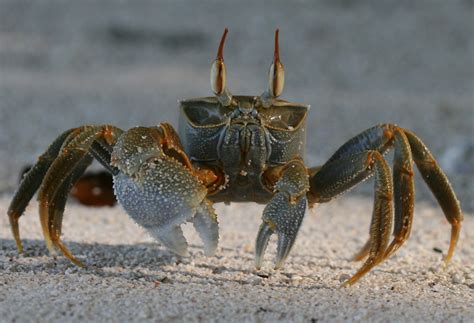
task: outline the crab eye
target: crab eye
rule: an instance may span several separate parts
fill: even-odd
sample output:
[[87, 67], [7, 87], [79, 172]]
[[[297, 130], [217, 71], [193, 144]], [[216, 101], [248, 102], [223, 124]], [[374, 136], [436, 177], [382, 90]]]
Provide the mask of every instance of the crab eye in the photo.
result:
[[224, 44], [226, 36], [229, 30], [226, 28], [221, 39], [216, 59], [214, 61], [211, 66], [210, 81], [212, 90], [215, 95], [220, 95], [224, 93], [226, 86], [226, 68], [224, 63], [223, 54]]
[[271, 96], [275, 98], [280, 96], [283, 90], [284, 86], [284, 69], [283, 65], [280, 61], [279, 52], [279, 44], [278, 40], [279, 30], [278, 28], [275, 33], [275, 42], [274, 55], [274, 59], [270, 67], [269, 76], [269, 91]]

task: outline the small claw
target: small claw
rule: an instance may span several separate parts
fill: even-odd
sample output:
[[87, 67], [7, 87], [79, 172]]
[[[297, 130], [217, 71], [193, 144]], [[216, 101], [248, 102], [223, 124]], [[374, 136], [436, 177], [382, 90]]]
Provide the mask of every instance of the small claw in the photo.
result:
[[219, 237], [217, 216], [210, 202], [206, 200], [201, 203], [201, 204], [192, 220], [194, 227], [199, 235], [204, 244], [204, 251], [206, 256], [211, 256], [215, 254], [218, 244]]
[[295, 239], [287, 236], [287, 235], [283, 233], [279, 233], [278, 236], [277, 253], [276, 258], [275, 265], [274, 269], [279, 269], [283, 266], [285, 261], [288, 256], [291, 249], [294, 243]]
[[255, 262], [257, 270], [261, 267], [264, 253], [267, 247], [270, 236], [275, 232], [278, 234], [277, 253], [275, 263], [275, 269], [281, 268], [288, 256], [294, 243], [306, 209], [306, 197], [302, 197], [299, 201], [294, 204], [290, 202], [288, 194], [280, 192], [273, 197], [272, 201], [268, 204], [263, 213], [263, 222], [260, 227], [257, 237], [256, 243]]
[[264, 222], [263, 222], [260, 227], [257, 237], [256, 243], [255, 258], [255, 265], [257, 269], [260, 269], [262, 265], [263, 261], [263, 257], [268, 244], [268, 242], [271, 236], [274, 232], [274, 231], [268, 223]]
[[147, 228], [152, 235], [162, 243], [169, 249], [174, 253], [180, 256], [184, 257], [188, 257], [189, 255], [187, 248], [189, 247], [183, 233], [182, 229], [178, 226], [171, 226], [173, 227], [161, 228], [155, 227], [151, 228]]

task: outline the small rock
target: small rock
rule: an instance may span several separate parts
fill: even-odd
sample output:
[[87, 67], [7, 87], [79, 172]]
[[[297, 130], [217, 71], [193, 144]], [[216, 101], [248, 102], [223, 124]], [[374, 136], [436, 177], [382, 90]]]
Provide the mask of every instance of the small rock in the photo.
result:
[[141, 319], [147, 319], [152, 317], [152, 312], [150, 308], [146, 306], [138, 313], [138, 317]]
[[460, 275], [458, 274], [454, 274], [452, 277], [452, 283], [456, 284], [460, 284], [464, 282], [464, 278]]
[[474, 289], [474, 283], [472, 283], [467, 286], [471, 289]]
[[437, 253], [442, 253], [443, 252], [440, 248], [435, 247], [434, 246], [433, 251]]
[[254, 277], [251, 277], [248, 281], [249, 284], [256, 285], [260, 285], [262, 282], [262, 278], [261, 278], [257, 276], [252, 276]]
[[172, 282], [172, 280], [166, 276], [164, 277], [163, 278], [158, 281], [165, 284], [173, 283]]
[[266, 273], [257, 273], [257, 277], [258, 276], [262, 278], [266, 279], [270, 277], [270, 274]]
[[350, 278], [351, 276], [347, 274], [341, 274], [339, 277], [339, 281], [342, 282], [344, 282]]
[[294, 282], [299, 282], [303, 280], [303, 279], [302, 277], [297, 275], [293, 275], [291, 278], [291, 281]]
[[64, 273], [66, 274], [64, 275], [69, 275], [75, 273], [76, 271], [76, 270], [72, 268], [67, 268], [69, 269], [66, 269]]

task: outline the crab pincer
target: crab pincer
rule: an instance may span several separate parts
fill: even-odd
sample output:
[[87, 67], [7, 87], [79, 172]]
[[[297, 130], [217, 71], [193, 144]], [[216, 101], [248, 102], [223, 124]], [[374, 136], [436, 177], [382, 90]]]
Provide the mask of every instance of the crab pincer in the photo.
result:
[[295, 241], [306, 210], [307, 202], [306, 193], [309, 188], [308, 174], [302, 160], [296, 159], [283, 166], [272, 169], [272, 174], [266, 174], [270, 177], [276, 176], [278, 179], [274, 186], [275, 194], [264, 210], [260, 227], [257, 236], [255, 254], [256, 254], [255, 263], [257, 269], [260, 269], [263, 261], [263, 257], [270, 238], [273, 233], [277, 233], [278, 237], [277, 248], [277, 253], [275, 261], [275, 270], [282, 267], [293, 246]]
[[180, 226], [185, 222], [192, 222], [199, 235], [204, 243], [204, 250], [207, 255], [212, 255], [216, 251], [218, 240], [218, 226], [217, 217], [211, 203], [206, 199], [207, 189], [195, 175], [193, 168], [188, 158], [182, 149], [179, 139], [171, 126], [167, 124], [162, 124], [158, 127], [137, 127], [129, 130], [119, 139], [112, 153], [111, 164], [119, 169], [120, 173], [114, 176], [114, 185], [115, 193], [120, 203], [129, 215], [140, 225], [147, 229], [152, 236], [161, 242], [174, 253], [183, 256], [188, 256], [188, 246]]

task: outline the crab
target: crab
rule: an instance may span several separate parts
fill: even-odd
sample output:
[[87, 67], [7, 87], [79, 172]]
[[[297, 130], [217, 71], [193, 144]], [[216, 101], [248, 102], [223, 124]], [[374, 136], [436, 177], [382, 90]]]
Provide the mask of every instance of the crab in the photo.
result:
[[[437, 200], [451, 228], [450, 246], [444, 261], [448, 263], [452, 257], [459, 237], [463, 215], [459, 202], [446, 176], [424, 143], [411, 131], [394, 124], [378, 124], [360, 133], [341, 146], [324, 165], [309, 168], [304, 161], [306, 130], [305, 122], [310, 106], [279, 99], [284, 87], [284, 67], [280, 60], [278, 37], [280, 31], [275, 32], [274, 55], [269, 72], [268, 88], [259, 96], [232, 95], [226, 84], [226, 68], [223, 57], [224, 44], [228, 30], [224, 30], [216, 57], [211, 66], [210, 81], [214, 96], [180, 101], [179, 132], [166, 122], [154, 127], [135, 127], [125, 131], [111, 125], [87, 125], [67, 130], [58, 136], [23, 179], [8, 209], [8, 215], [18, 250], [22, 251], [18, 221], [34, 194], [38, 190], [40, 220], [46, 244], [51, 254], [59, 250], [77, 266], [85, 265], [69, 251], [61, 239], [62, 219], [69, 191], [95, 158], [113, 175], [115, 196], [130, 217], [170, 250], [180, 256], [188, 256], [187, 243], [180, 226], [186, 222], [191, 222], [202, 240], [205, 254], [210, 256], [215, 253], [219, 239], [218, 220], [212, 203], [251, 202], [266, 204], [256, 239], [255, 264], [259, 270], [271, 235], [277, 233], [276, 269], [281, 268], [290, 253], [307, 208], [319, 203], [326, 203], [373, 175], [374, 179], [374, 205], [368, 241], [353, 259], [366, 261], [342, 286], [352, 285], [377, 265], [395, 253], [410, 236], [414, 211], [414, 163]], [[390, 149], [394, 149], [393, 172], [383, 155]]]

